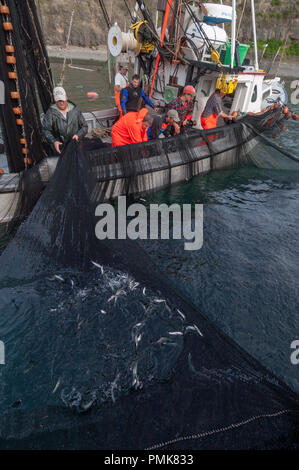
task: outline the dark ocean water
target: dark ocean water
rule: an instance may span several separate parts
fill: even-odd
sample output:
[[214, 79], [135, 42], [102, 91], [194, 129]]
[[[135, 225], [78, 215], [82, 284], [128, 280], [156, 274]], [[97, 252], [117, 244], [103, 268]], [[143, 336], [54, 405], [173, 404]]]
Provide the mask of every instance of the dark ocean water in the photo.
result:
[[182, 202], [191, 204], [195, 202], [204, 204], [204, 244], [200, 251], [185, 252], [182, 241], [147, 241], [148, 251], [198, 307], [207, 316], [240, 345], [294, 389], [299, 391], [298, 366], [292, 365], [290, 359], [291, 350], [290, 345], [293, 340], [298, 339], [299, 320], [298, 315], [298, 280], [299, 274], [298, 261], [299, 257], [298, 240], [299, 206], [298, 196], [299, 186], [299, 176], [292, 173], [248, 168], [216, 172], [151, 196], [149, 202]]
[[[69, 407], [78, 411], [86, 410], [95, 404], [114, 403], [119, 397], [156, 381], [171, 380], [172, 370], [183, 349], [184, 337], [188, 323], [166, 309], [157, 294], [139, 285], [122, 269], [118, 271], [93, 267], [89, 274], [68, 270], [46, 273], [36, 279], [9, 282], [3, 281], [0, 286], [0, 340], [5, 342], [6, 364], [0, 367], [0, 414], [17, 410], [27, 411], [52, 405]], [[299, 336], [298, 306], [299, 252], [298, 246], [299, 224], [299, 174], [295, 172], [261, 169], [248, 167], [211, 173], [146, 196], [146, 203], [196, 203], [204, 205], [204, 243], [201, 251], [185, 252], [182, 241], [148, 241], [141, 244], [157, 264], [182, 292], [190, 298], [200, 311], [243, 348], [286, 383], [295, 391], [299, 389], [298, 366], [292, 365], [290, 344]], [[295, 151], [298, 147], [298, 124], [291, 121], [288, 133], [279, 137], [279, 143]]]

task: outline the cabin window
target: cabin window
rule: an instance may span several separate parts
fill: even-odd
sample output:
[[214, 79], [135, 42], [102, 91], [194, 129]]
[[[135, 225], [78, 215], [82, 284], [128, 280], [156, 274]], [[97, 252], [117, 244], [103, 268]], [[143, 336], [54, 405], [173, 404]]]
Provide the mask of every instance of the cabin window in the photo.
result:
[[256, 102], [257, 98], [257, 85], [255, 85], [252, 95], [251, 102], [254, 102], [252, 103]]

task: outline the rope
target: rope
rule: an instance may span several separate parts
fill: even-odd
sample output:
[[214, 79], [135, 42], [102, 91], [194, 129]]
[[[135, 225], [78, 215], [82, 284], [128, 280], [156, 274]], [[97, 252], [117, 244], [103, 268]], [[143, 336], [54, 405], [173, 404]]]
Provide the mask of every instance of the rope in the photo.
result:
[[263, 140], [265, 144], [272, 147], [287, 157], [291, 159], [297, 163], [299, 163], [299, 158], [280, 147], [265, 136], [259, 132], [251, 124], [243, 122], [243, 124], [247, 126], [249, 128], [259, 137]]
[[238, 423], [234, 423], [228, 426], [211, 430], [212, 431], [208, 431], [202, 432], [198, 434], [180, 437], [154, 445], [144, 450], [148, 451], [153, 450], [173, 444], [178, 442], [190, 440], [197, 439], [204, 437], [238, 428], [245, 425], [258, 419], [265, 418], [270, 418], [279, 416], [288, 413], [296, 413], [296, 410], [282, 410], [275, 413], [270, 413], [258, 415], [242, 421]]
[[[73, 22], [74, 15], [78, 0], [76, 0], [74, 2], [74, 6], [71, 15], [71, 17], [68, 32], [66, 44], [65, 49], [67, 49], [69, 45], [71, 33]], [[65, 55], [60, 78], [60, 86], [63, 86], [64, 81], [65, 77], [66, 60], [66, 56]]]
[[110, 29], [111, 25], [111, 22], [104, 3], [102, 0], [99, 0], [99, 2], [104, 18], [105, 21], [108, 29]]
[[28, 2], [28, 0], [26, 0], [28, 10], [30, 14], [32, 22], [35, 32], [37, 40], [45, 67], [47, 71], [48, 76], [51, 83], [52, 83], [52, 79], [49, 67], [48, 67], [46, 58], [44, 54], [43, 47], [41, 43], [41, 39], [38, 32], [35, 22], [33, 13], [30, 6]]
[[236, 34], [236, 39], [238, 38], [239, 32], [243, 17], [245, 11], [246, 3], [247, 0], [244, 0], [243, 6], [239, 22]]
[[277, 76], [278, 74], [282, 59], [285, 53], [286, 48], [289, 38], [290, 33], [288, 32], [286, 33], [285, 42], [281, 53], [279, 62], [274, 76]]

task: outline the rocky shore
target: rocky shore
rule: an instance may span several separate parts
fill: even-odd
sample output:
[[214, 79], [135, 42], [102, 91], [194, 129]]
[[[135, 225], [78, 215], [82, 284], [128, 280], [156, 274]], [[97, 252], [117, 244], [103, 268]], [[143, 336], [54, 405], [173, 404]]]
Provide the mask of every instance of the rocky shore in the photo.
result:
[[[48, 54], [52, 61], [65, 59], [64, 57], [78, 61], [92, 61], [95, 63], [101, 63], [107, 61], [107, 46], [99, 46], [91, 48], [87, 48], [72, 46], [67, 49], [60, 46], [48, 46]], [[292, 58], [290, 59], [283, 59], [279, 68], [278, 75], [284, 78], [299, 78], [299, 58]], [[265, 60], [262, 64], [262, 68], [267, 71], [270, 64], [271, 64], [271, 60]], [[271, 67], [270, 74], [275, 74], [278, 64], [277, 60], [274, 65]]]

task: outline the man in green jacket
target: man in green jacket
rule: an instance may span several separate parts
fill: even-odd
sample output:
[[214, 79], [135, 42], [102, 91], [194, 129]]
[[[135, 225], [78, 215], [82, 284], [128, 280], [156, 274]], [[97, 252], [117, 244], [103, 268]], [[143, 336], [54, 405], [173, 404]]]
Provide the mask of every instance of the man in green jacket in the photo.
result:
[[69, 101], [68, 100], [65, 90], [61, 87], [56, 87], [53, 92], [55, 104], [52, 104], [45, 115], [42, 123], [43, 129], [43, 134], [48, 143], [54, 148], [56, 153], [61, 154], [61, 146], [66, 144], [73, 139], [79, 142], [88, 132], [88, 126], [79, 108]]

